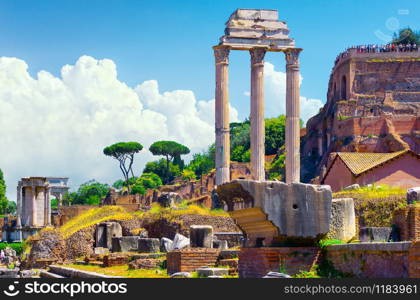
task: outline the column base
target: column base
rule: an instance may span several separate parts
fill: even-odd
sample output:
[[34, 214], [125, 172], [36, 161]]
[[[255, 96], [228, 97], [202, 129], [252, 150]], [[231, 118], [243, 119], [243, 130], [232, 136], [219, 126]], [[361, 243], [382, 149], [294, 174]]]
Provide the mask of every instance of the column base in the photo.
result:
[[230, 182], [230, 168], [226, 167], [222, 167], [224, 168], [220, 168], [216, 169], [216, 185], [220, 185], [227, 182]]

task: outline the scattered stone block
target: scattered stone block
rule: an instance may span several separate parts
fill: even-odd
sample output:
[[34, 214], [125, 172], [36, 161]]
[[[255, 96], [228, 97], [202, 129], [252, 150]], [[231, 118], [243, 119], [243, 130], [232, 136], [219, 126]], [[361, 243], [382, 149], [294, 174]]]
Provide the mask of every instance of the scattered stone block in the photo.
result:
[[365, 227], [360, 229], [359, 234], [359, 240], [362, 242], [389, 242], [392, 229], [393, 228], [387, 227]]
[[105, 222], [97, 224], [96, 228], [95, 239], [95, 243], [96, 247], [101, 247], [105, 248], [112, 249], [112, 239], [118, 237], [122, 237], [122, 228], [120, 224], [116, 222]]
[[191, 226], [190, 227], [190, 246], [194, 248], [213, 248], [213, 227], [208, 225], [193, 225]]
[[158, 203], [163, 207], [172, 207], [181, 202], [182, 200], [180, 195], [176, 193], [172, 192], [163, 192], [158, 198]]
[[225, 240], [213, 240], [213, 248], [216, 248], [220, 250], [224, 250], [228, 249], [228, 242]]
[[261, 278], [291, 278], [291, 276], [287, 274], [283, 273], [275, 272], [269, 272], [268, 274]]
[[103, 259], [103, 265], [106, 267], [118, 266], [128, 264], [129, 261], [128, 256], [117, 256], [106, 255]]
[[203, 267], [197, 269], [197, 273], [199, 277], [219, 276], [224, 276], [228, 275], [228, 269], [224, 268], [217, 268]]
[[110, 252], [108, 248], [99, 247], [95, 247], [94, 250], [94, 254], [97, 255], [102, 255], [109, 254], [109, 252]]
[[143, 253], [150, 253], [159, 252], [160, 250], [160, 240], [157, 238], [139, 238], [138, 241], [138, 252]]
[[19, 278], [18, 273], [19, 273], [19, 269], [17, 268], [11, 269], [0, 267], [0, 279], [3, 278]]
[[414, 187], [407, 190], [407, 204], [412, 204], [416, 201], [420, 201], [420, 187]]
[[172, 248], [172, 250], [177, 250], [185, 248], [190, 246], [190, 239], [178, 233], [177, 233], [174, 238]]
[[138, 259], [129, 263], [128, 266], [129, 269], [154, 269], [158, 267], [161, 261], [158, 259]]
[[140, 237], [138, 236], [123, 236], [125, 237], [113, 238], [113, 249], [112, 247], [113, 252], [137, 252], [139, 247], [139, 241]]
[[172, 250], [173, 248], [173, 241], [167, 238], [163, 237], [160, 242], [160, 251], [163, 252], [168, 252]]
[[330, 228], [328, 235], [328, 239], [334, 239], [346, 241], [350, 240], [356, 236], [356, 220], [355, 215], [354, 202], [352, 198], [342, 198], [338, 199], [332, 199], [331, 219]]
[[358, 184], [354, 184], [349, 186], [348, 186], [343, 189], [344, 190], [348, 190], [346, 191], [358, 189], [360, 188], [360, 185]]
[[190, 278], [192, 277], [191, 273], [187, 272], [178, 272], [173, 274], [172, 273], [171, 278]]

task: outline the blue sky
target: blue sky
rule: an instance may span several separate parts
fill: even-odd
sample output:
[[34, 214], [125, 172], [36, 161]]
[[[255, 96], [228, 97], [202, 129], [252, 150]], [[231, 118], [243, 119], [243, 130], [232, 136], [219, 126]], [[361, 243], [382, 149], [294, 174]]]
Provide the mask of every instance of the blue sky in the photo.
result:
[[[335, 56], [348, 45], [366, 43], [382, 43], [380, 36], [390, 36], [395, 28], [409, 26], [420, 29], [420, 1], [407, 1], [373, 0], [367, 1], [319, 0], [283, 1], [278, 0], [240, 1], [205, 0], [195, 1], [87, 0], [42, 0], [36, 1], [0, 0], [0, 56], [17, 57], [27, 62], [31, 75], [45, 69], [58, 77], [61, 66], [73, 63], [82, 55], [112, 59], [117, 65], [119, 79], [131, 86], [152, 79], [157, 79], [161, 90], [188, 89], [194, 91], [198, 99], [211, 99], [214, 95], [214, 61], [211, 46], [216, 44], [223, 33], [225, 21], [236, 8], [266, 8], [279, 10], [280, 19], [286, 21], [298, 46], [304, 48], [301, 58], [301, 71], [304, 78], [301, 93], [307, 97], [325, 100], [328, 78]], [[236, 52], [231, 55], [230, 80], [231, 100], [243, 119], [248, 108], [244, 94], [249, 88], [249, 53]], [[284, 67], [283, 54], [270, 54], [265, 58], [281, 71]]]
[[[135, 140], [144, 144], [144, 150], [137, 155], [134, 167], [135, 174], [140, 175], [146, 162], [157, 159], [146, 149], [156, 140], [175, 140], [188, 146], [193, 154], [206, 149], [214, 140], [214, 61], [212, 48], [224, 31], [224, 25], [231, 13], [238, 8], [266, 8], [279, 10], [280, 19], [287, 22], [298, 47], [304, 48], [301, 57], [301, 71], [303, 78], [301, 93], [301, 115], [305, 120], [318, 111], [325, 99], [329, 75], [336, 55], [349, 45], [368, 43], [382, 43], [401, 27], [420, 28], [420, 1], [380, 1], [306, 0], [296, 1], [276, 0], [243, 1], [225, 0], [166, 1], [118, 0], [0, 0], [0, 167], [5, 174], [9, 199], [14, 200], [17, 180], [26, 176], [69, 176], [73, 191], [82, 183], [92, 179], [111, 184], [122, 176], [116, 161], [104, 156], [102, 151], [104, 147], [119, 141]], [[243, 120], [249, 113], [249, 53], [236, 51], [231, 54], [230, 79], [231, 120]], [[285, 59], [282, 53], [266, 55], [266, 117], [284, 113]]]

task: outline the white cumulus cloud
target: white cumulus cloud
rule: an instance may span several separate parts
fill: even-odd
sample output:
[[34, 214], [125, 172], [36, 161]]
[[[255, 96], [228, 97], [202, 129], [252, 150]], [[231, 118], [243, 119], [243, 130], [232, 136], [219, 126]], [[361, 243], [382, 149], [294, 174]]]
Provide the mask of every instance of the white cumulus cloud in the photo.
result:
[[[285, 114], [286, 86], [286, 73], [280, 71], [276, 71], [273, 64], [265, 61], [264, 73], [265, 95], [265, 113], [266, 117], [275, 117], [281, 114]], [[302, 96], [300, 97], [301, 111], [301, 119], [305, 122], [311, 117], [316, 114], [323, 105], [322, 101], [318, 99], [313, 99]], [[243, 95], [248, 96], [251, 94], [246, 90]], [[300, 80], [300, 85], [303, 79], [301, 75]]]
[[[116, 161], [103, 155], [102, 150], [105, 146], [120, 141], [139, 141], [146, 149], [136, 156], [135, 171], [138, 175], [146, 162], [155, 159], [147, 150], [152, 142], [162, 139], [171, 139], [187, 145], [193, 152], [202, 150], [214, 141], [214, 100], [206, 101], [197, 101], [192, 91], [179, 90], [160, 93], [156, 80], [146, 81], [133, 88], [118, 80], [116, 64], [111, 60], [107, 59], [98, 60], [88, 56], [81, 56], [74, 65], [64, 65], [61, 70], [61, 76], [57, 77], [46, 71], [40, 71], [34, 78], [29, 74], [27, 64], [18, 58], [0, 57], [0, 167], [4, 172], [8, 189], [8, 198], [15, 200], [16, 186], [19, 178], [27, 176], [70, 176], [72, 187], [77, 188], [80, 183], [92, 179], [110, 183], [121, 177]], [[231, 107], [231, 121], [237, 121], [238, 112]]]

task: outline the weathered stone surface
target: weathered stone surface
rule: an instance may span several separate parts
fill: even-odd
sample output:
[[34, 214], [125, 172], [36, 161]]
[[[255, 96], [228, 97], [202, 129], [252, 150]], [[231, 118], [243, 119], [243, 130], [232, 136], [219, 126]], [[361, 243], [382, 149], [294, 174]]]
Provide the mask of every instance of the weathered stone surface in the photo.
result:
[[168, 252], [172, 250], [173, 248], [173, 241], [167, 238], [163, 237], [160, 242], [160, 251], [163, 252]]
[[270, 272], [265, 276], [261, 278], [291, 278], [291, 276], [287, 274], [283, 273], [275, 272]]
[[190, 239], [182, 235], [177, 233], [174, 238], [172, 248], [172, 250], [177, 250], [185, 248], [190, 246]]
[[342, 198], [338, 199], [332, 199], [332, 206], [331, 219], [330, 230], [328, 234], [328, 238], [332, 239], [336, 239], [345, 241], [349, 241], [351, 239], [356, 236], [356, 222], [355, 215], [354, 202], [352, 198]]
[[20, 277], [18, 275], [19, 270], [18, 268], [12, 269], [11, 269], [0, 267], [0, 279], [3, 278], [16, 278]]
[[213, 248], [213, 227], [208, 225], [192, 225], [190, 228], [190, 247], [207, 248]]
[[158, 267], [161, 261], [158, 259], [138, 259], [133, 261], [128, 264], [129, 269], [154, 269]]
[[94, 254], [99, 255], [109, 254], [109, 249], [107, 248], [97, 247], [95, 248], [94, 249]]
[[123, 236], [122, 235], [122, 228], [120, 224], [116, 222], [104, 222], [96, 225], [95, 243], [96, 247], [102, 247], [110, 249], [112, 249], [112, 238], [119, 237]]
[[213, 248], [218, 248], [216, 249], [224, 250], [228, 249], [228, 242], [225, 240], [213, 240]]
[[40, 273], [34, 270], [23, 270], [21, 271], [20, 272], [20, 277], [23, 278], [31, 278], [36, 276]]
[[416, 201], [420, 201], [420, 187], [414, 187], [407, 190], [407, 204], [412, 204]]
[[220, 276], [223, 276], [228, 275], [228, 269], [224, 268], [219, 268], [201, 267], [203, 268], [199, 268], [196, 270], [199, 277]]
[[173, 274], [172, 273], [171, 278], [190, 278], [192, 277], [191, 273], [187, 272], [178, 272]]
[[158, 198], [158, 203], [163, 207], [171, 207], [175, 205], [176, 204], [180, 203], [182, 199], [181, 198], [179, 194], [171, 192], [163, 192]]
[[138, 252], [143, 253], [150, 253], [159, 252], [160, 250], [160, 240], [156, 238], [139, 238], [138, 241]]
[[346, 190], [352, 190], [359, 189], [360, 187], [360, 185], [358, 184], [354, 184], [349, 186], [348, 186], [343, 189]]
[[[220, 199], [227, 205], [229, 213], [236, 221], [243, 231], [253, 243], [259, 238], [263, 238], [266, 245], [270, 245], [274, 237], [280, 236], [309, 238], [316, 239], [329, 232], [331, 214], [332, 198], [332, 193], [329, 186], [323, 186], [298, 183], [286, 184], [282, 182], [268, 181], [261, 182], [249, 180], [235, 180], [217, 187], [217, 189]], [[255, 224], [258, 224], [259, 230], [255, 230]]]
[[393, 228], [387, 227], [364, 227], [359, 230], [359, 240], [362, 242], [389, 242], [392, 229]]
[[137, 252], [139, 247], [139, 241], [140, 237], [138, 236], [123, 236], [125, 237], [113, 238], [113, 246], [112, 248], [113, 252]]

